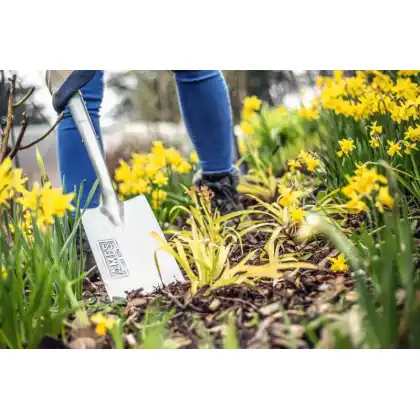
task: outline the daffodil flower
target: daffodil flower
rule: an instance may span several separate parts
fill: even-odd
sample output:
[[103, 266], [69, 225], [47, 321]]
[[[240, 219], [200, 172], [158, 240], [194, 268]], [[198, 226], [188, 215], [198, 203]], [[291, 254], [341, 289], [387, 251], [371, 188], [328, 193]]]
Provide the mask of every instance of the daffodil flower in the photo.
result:
[[97, 313], [91, 317], [91, 321], [96, 325], [95, 331], [97, 335], [101, 336], [105, 336], [108, 330], [112, 329], [113, 327], [116, 323], [116, 319], [112, 317], [106, 317], [101, 313]]
[[349, 270], [349, 266], [346, 263], [346, 259], [343, 253], [342, 253], [336, 258], [328, 258], [328, 260], [332, 262], [331, 269], [332, 271], [337, 272], [346, 272]]

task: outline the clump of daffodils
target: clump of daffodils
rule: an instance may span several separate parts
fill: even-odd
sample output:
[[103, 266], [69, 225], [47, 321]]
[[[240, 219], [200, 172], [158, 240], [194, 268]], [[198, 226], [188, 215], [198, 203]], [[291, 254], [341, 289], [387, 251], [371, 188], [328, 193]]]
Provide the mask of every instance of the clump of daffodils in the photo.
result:
[[7, 158], [0, 165], [0, 206], [4, 206], [8, 207], [11, 199], [17, 194], [22, 193], [25, 189], [24, 185], [27, 179], [22, 177], [22, 170], [13, 168], [11, 159]]
[[315, 156], [315, 155], [309, 152], [302, 151], [296, 159], [292, 159], [288, 161], [289, 170], [293, 173], [306, 168], [306, 170], [310, 172], [314, 172], [316, 168], [320, 166], [320, 161]]
[[117, 188], [121, 198], [127, 198], [141, 194], [145, 194], [150, 196], [153, 206], [156, 210], [167, 198], [167, 191], [164, 189], [169, 185], [170, 178], [173, 173], [184, 174], [188, 174], [198, 162], [198, 158], [196, 153], [192, 152], [188, 161], [174, 147], [165, 148], [161, 141], [154, 141], [151, 152], [147, 154], [132, 153], [132, 158], [130, 162], [121, 161], [120, 166], [116, 169], [114, 178], [117, 183]]
[[311, 105], [308, 107], [302, 107], [299, 112], [301, 117], [308, 120], [316, 120], [319, 118], [320, 114], [320, 107], [318, 101], [315, 99], [311, 101]]
[[22, 193], [22, 197], [18, 200], [22, 205], [27, 214], [26, 219], [28, 219], [30, 214], [35, 214], [36, 216], [39, 227], [43, 227], [50, 225], [54, 222], [54, 216], [63, 217], [67, 211], [71, 211], [75, 209], [71, 203], [74, 197], [74, 193], [67, 194], [63, 194], [61, 188], [52, 188], [49, 182], [42, 186], [36, 181], [31, 191], [25, 190]]
[[[55, 216], [62, 217], [69, 211], [75, 210], [72, 203], [75, 194], [63, 194], [61, 188], [52, 188], [51, 184], [47, 183], [41, 187], [39, 183], [34, 183], [33, 188], [29, 190], [25, 187], [27, 179], [22, 176], [22, 170], [13, 168], [11, 159], [5, 159], [0, 165], [0, 208], [10, 208], [12, 200], [21, 207], [20, 218], [17, 222], [17, 225], [25, 237], [30, 238], [32, 234], [33, 226], [33, 220], [35, 219], [37, 226], [44, 232], [49, 225], [53, 224]], [[16, 224], [9, 223], [9, 229], [13, 234]]]
[[256, 113], [260, 110], [262, 105], [262, 101], [254, 95], [254, 96], [247, 97], [243, 100], [242, 115], [242, 119], [240, 124], [240, 128], [243, 134], [248, 135], [252, 135], [255, 131], [255, 127], [252, 122], [252, 120]]
[[292, 183], [285, 182], [281, 182], [278, 187], [279, 195], [277, 202], [286, 217], [285, 221], [288, 220], [297, 223], [302, 223], [307, 213], [303, 208], [301, 203], [302, 199], [305, 195], [304, 191], [300, 190], [297, 186]]
[[[378, 116], [389, 114], [392, 120], [396, 122], [415, 120], [418, 114], [418, 108], [420, 104], [419, 85], [410, 78], [417, 75], [419, 71], [400, 71], [395, 81], [389, 75], [379, 71], [357, 71], [355, 77], [343, 77], [343, 71], [337, 70], [332, 77], [318, 77], [316, 85], [320, 88], [319, 103], [322, 109], [333, 111], [335, 114], [350, 117], [357, 121], [363, 118], [368, 119]], [[375, 133], [380, 134], [380, 130]]]
[[353, 176], [348, 178], [348, 185], [342, 188], [342, 192], [349, 200], [346, 204], [347, 208], [356, 213], [359, 213], [368, 209], [366, 201], [371, 200], [375, 201], [375, 205], [380, 212], [383, 212], [385, 208], [391, 209], [394, 204], [394, 200], [390, 195], [387, 178], [377, 172], [376, 168], [368, 168], [366, 164], [362, 165], [359, 165]]

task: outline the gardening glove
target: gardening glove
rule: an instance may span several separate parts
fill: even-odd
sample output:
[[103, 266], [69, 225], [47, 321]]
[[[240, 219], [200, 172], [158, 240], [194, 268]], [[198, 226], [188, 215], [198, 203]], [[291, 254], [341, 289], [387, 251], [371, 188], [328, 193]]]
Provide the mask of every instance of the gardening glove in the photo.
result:
[[45, 79], [47, 86], [52, 96], [54, 109], [57, 113], [61, 113], [66, 107], [68, 102], [75, 93], [87, 84], [96, 75], [96, 70], [47, 70], [46, 72]]

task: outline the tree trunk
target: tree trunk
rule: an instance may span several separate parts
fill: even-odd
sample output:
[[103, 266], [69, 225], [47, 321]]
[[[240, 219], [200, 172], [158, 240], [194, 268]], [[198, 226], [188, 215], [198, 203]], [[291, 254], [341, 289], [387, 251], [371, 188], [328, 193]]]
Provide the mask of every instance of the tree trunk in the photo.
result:
[[266, 102], [271, 106], [273, 105], [272, 100], [270, 93], [270, 71], [263, 71], [259, 70], [257, 71], [251, 70], [247, 70], [247, 95], [250, 96], [254, 95]]

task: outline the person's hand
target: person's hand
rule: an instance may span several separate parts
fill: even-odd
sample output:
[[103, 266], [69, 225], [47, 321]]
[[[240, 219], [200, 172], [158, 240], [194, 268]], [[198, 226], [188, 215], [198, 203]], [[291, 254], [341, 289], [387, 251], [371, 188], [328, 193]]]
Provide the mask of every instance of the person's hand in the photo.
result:
[[68, 102], [74, 94], [86, 85], [96, 75], [96, 70], [47, 70], [46, 72], [45, 79], [47, 86], [52, 96], [54, 109], [57, 113], [61, 113], [66, 107]]

